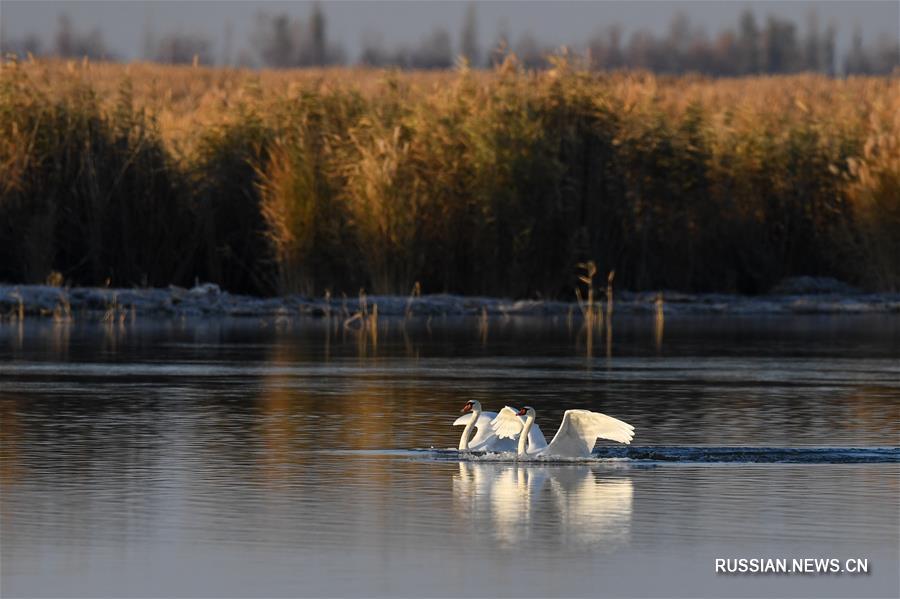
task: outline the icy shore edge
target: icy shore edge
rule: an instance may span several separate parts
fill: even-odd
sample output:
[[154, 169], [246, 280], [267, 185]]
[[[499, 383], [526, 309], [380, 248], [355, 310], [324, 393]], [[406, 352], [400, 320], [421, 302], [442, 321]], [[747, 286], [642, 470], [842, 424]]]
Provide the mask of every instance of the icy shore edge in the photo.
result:
[[[317, 298], [298, 295], [264, 298], [233, 294], [220, 290], [216, 285], [206, 284], [187, 289], [178, 287], [137, 289], [93, 288], [88, 287], [66, 288], [38, 285], [0, 285], [0, 321], [28, 317], [67, 318], [107, 318], [126, 315], [167, 317], [197, 316], [214, 317], [321, 317], [328, 316], [349, 317], [361, 310], [361, 299], [356, 297]], [[665, 315], [732, 315], [853, 314], [900, 314], [900, 293], [863, 293], [825, 288], [801, 293], [785, 293], [756, 296], [721, 294], [689, 294], [674, 292], [619, 292], [615, 294], [614, 314], [654, 315], [661, 306]], [[535, 300], [517, 300], [439, 294], [413, 297], [372, 295], [365, 298], [366, 309], [371, 312], [376, 305], [378, 315], [389, 317], [467, 316], [566, 316], [581, 313], [575, 302]]]

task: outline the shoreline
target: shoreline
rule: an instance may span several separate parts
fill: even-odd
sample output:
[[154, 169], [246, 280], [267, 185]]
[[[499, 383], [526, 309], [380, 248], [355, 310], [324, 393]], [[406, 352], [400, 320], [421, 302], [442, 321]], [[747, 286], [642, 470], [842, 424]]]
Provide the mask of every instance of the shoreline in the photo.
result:
[[[45, 285], [0, 285], [0, 322], [30, 318], [106, 320], [123, 320], [128, 317], [240, 317], [255, 318], [278, 317], [319, 318], [329, 316], [348, 318], [373, 312], [382, 317], [501, 316], [548, 317], [563, 316], [582, 316], [578, 303], [555, 300], [516, 300], [500, 298], [441, 294], [414, 296], [311, 297], [299, 295], [264, 298], [227, 293], [214, 284], [202, 284], [189, 289], [173, 286], [166, 288], [139, 288], [56, 287]], [[825, 289], [818, 292], [803, 292], [748, 296], [722, 293], [696, 294], [661, 291], [661, 305], [657, 304], [658, 292], [619, 292], [614, 295], [614, 314], [655, 316], [660, 308], [665, 316], [696, 316], [900, 314], [900, 293], [870, 293]], [[605, 310], [605, 301], [595, 304]]]

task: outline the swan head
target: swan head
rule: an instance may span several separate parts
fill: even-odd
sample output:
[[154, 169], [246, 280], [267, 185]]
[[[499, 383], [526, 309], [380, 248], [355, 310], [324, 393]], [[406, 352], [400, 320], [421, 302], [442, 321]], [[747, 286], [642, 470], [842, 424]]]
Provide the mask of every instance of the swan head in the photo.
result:
[[535, 417], [535, 410], [529, 406], [525, 406], [518, 411], [517, 415], [520, 416]]
[[469, 400], [464, 406], [461, 411], [461, 413], [477, 412], [481, 412], [482, 408], [480, 402], [476, 400]]

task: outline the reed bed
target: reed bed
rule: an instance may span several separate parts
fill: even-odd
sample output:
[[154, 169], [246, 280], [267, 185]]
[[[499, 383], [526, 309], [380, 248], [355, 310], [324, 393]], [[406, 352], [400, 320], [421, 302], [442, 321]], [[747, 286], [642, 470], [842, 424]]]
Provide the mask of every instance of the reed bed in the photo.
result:
[[893, 77], [830, 78], [810, 75], [715, 80], [698, 77], [660, 77], [641, 72], [587, 73], [559, 59], [549, 72], [527, 72], [512, 58], [495, 70], [412, 73], [357, 69], [263, 71], [51, 61], [5, 62], [0, 74], [0, 280], [33, 284], [59, 272], [66, 284], [187, 285], [199, 279], [244, 293], [356, 294], [359, 289], [405, 295], [419, 281], [423, 292], [571, 298], [578, 276], [575, 264], [593, 262], [601, 273], [614, 272], [617, 288], [761, 293], [789, 275], [830, 276], [872, 290], [900, 290], [900, 79]]

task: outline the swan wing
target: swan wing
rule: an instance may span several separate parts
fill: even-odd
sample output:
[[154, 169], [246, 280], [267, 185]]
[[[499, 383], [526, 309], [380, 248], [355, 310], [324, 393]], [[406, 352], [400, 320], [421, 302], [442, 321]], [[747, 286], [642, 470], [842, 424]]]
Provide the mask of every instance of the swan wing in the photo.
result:
[[515, 439], [523, 429], [523, 421], [518, 415], [517, 410], [506, 405], [491, 421], [490, 425], [496, 435], [501, 438], [506, 438]]
[[629, 445], [634, 435], [634, 427], [622, 421], [603, 414], [586, 410], [567, 410], [564, 414], [562, 422], [558, 431], [547, 447], [547, 455], [552, 455], [564, 457], [589, 457], [597, 439], [601, 438], [619, 442]]
[[[523, 429], [527, 418], [524, 416], [519, 416], [517, 410], [506, 405], [491, 422], [491, 426], [499, 439], [516, 439]], [[530, 451], [547, 447], [547, 442], [538, 424], [534, 423], [528, 433], [528, 442]]]
[[[534, 422], [528, 433], [528, 450], [533, 451], [547, 447], [548, 444], [537, 422]], [[523, 426], [526, 419], [524, 416], [520, 416]]]
[[[495, 434], [491, 426], [491, 421], [498, 415], [493, 412], [483, 412], [479, 414], [475, 424], [476, 431], [469, 441], [469, 447], [473, 450], [485, 450], [489, 448], [482, 446], [483, 444], [493, 438]], [[474, 414], [472, 413], [466, 413], [455, 420], [453, 426], [465, 426], [470, 422]]]

